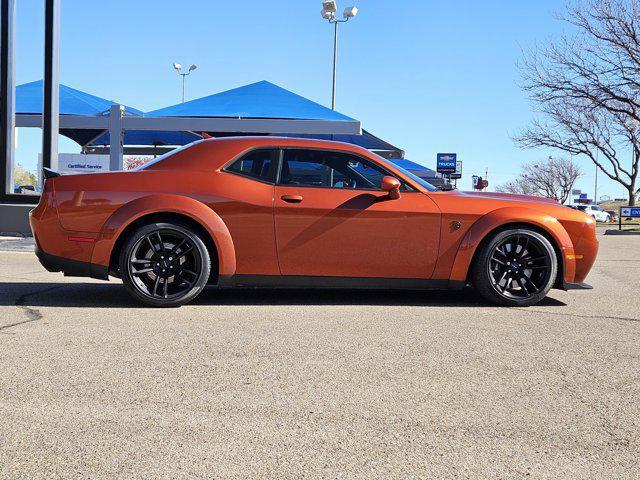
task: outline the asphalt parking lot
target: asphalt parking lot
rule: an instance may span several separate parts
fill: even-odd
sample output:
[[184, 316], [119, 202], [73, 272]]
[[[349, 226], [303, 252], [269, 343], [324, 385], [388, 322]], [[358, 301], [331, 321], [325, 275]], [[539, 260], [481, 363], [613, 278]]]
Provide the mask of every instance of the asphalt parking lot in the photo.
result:
[[553, 292], [543, 305], [518, 310], [488, 306], [469, 293], [407, 292], [229, 290], [208, 289], [193, 305], [167, 310], [140, 308], [128, 296], [119, 283], [67, 278], [45, 272], [29, 249], [0, 254], [0, 478], [350, 478], [637, 478], [640, 467], [640, 236], [600, 236], [601, 253], [588, 281], [596, 287], [593, 291]]

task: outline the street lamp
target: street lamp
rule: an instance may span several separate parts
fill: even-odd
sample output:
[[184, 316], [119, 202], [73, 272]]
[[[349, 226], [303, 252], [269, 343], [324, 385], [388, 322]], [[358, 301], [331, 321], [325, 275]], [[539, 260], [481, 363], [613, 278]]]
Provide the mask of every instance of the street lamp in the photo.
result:
[[175, 69], [178, 74], [182, 76], [182, 103], [186, 102], [185, 101], [185, 80], [186, 76], [190, 75], [196, 68], [197, 70], [197, 66], [196, 64], [192, 64], [189, 68], [187, 72], [182, 72], [182, 65], [174, 62], [173, 64], [173, 68]]
[[338, 24], [347, 22], [351, 18], [355, 17], [357, 15], [358, 11], [357, 7], [353, 6], [347, 7], [343, 12], [343, 18], [341, 19], [336, 18], [337, 5], [334, 0], [328, 0], [322, 2], [321, 16], [332, 24], [334, 25], [334, 42], [333, 65], [332, 99], [332, 104], [331, 108], [335, 111], [336, 95], [337, 56]]

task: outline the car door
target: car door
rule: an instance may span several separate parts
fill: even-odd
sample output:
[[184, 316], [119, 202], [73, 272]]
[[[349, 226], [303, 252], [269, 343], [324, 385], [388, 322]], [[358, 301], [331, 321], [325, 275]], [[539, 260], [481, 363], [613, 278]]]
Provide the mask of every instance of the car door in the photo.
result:
[[281, 165], [274, 196], [276, 240], [280, 270], [283, 275], [403, 278], [427, 279], [431, 277], [437, 257], [440, 226], [440, 211], [427, 195], [403, 184], [400, 199], [392, 200], [380, 188], [382, 176], [389, 174], [382, 167], [365, 158], [347, 153], [329, 150], [284, 149], [281, 158]]
[[236, 258], [236, 274], [249, 275], [279, 275], [279, 270], [275, 240], [273, 209], [274, 186], [279, 154], [279, 150], [271, 148], [260, 148], [249, 151], [224, 168], [221, 175], [216, 177], [212, 190], [216, 193], [208, 199], [203, 199], [222, 219], [229, 230], [233, 241]]

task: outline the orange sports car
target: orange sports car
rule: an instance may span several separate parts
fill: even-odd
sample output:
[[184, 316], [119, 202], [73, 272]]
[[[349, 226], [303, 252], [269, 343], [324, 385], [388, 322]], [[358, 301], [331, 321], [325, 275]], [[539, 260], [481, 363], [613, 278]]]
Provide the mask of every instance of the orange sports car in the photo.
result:
[[107, 280], [110, 275], [121, 278], [132, 296], [151, 306], [178, 306], [195, 298], [208, 283], [223, 286], [269, 286], [375, 288], [453, 289], [471, 285], [490, 302], [512, 307], [537, 304], [551, 289], [591, 288], [583, 282], [595, 260], [598, 248], [594, 220], [588, 215], [542, 198], [492, 193], [475, 193], [437, 188], [370, 151], [350, 144], [305, 139], [268, 137], [241, 137], [202, 140], [160, 157], [133, 171], [63, 176], [47, 169], [43, 194], [30, 219], [36, 243], [36, 253], [46, 270]]

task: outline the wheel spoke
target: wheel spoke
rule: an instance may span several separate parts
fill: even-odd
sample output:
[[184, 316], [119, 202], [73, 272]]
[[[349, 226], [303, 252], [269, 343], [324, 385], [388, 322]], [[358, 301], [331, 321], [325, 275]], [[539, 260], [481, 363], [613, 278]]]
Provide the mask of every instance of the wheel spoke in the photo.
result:
[[164, 280], [163, 294], [164, 292], [164, 298], [167, 298], [168, 294], [168, 280], [166, 277]]
[[507, 279], [504, 289], [507, 290], [511, 289], [511, 283], [513, 279], [510, 275]]
[[151, 272], [153, 271], [153, 268], [147, 268], [143, 269], [132, 272], [132, 275], [139, 275]]
[[527, 248], [529, 244], [529, 237], [525, 237], [525, 242], [521, 252], [522, 256], [521, 254], [522, 257]]
[[191, 288], [194, 282], [190, 281], [182, 276], [181, 273], [183, 272], [181, 272], [176, 275], [187, 285], [187, 288]]
[[157, 289], [159, 284], [160, 278], [161, 277], [157, 276], [153, 287], [152, 296], [157, 296]]
[[170, 253], [173, 255], [176, 255], [179, 248], [186, 242], [186, 238], [183, 238], [180, 242], [173, 247]]
[[523, 289], [527, 296], [528, 295], [530, 294], [528, 289], [526, 287], [526, 280], [524, 279], [529, 278], [525, 276], [523, 280], [522, 276], [518, 281], [518, 282]]
[[152, 252], [157, 253], [159, 253], [151, 239], [150, 236], [146, 236], [148, 237], [145, 237], [151, 248]]
[[499, 264], [499, 265], [506, 266], [505, 262], [502, 261], [494, 257], [491, 257], [491, 260]]
[[130, 262], [130, 263], [135, 264], [147, 264], [151, 263], [151, 259], [132, 259]]
[[166, 253], [166, 250], [163, 242], [159, 231], [155, 231], [156, 235], [159, 241], [159, 244], [161, 249], [161, 253], [164, 254]]
[[195, 277], [197, 277], [198, 274], [197, 273], [187, 269], [181, 268], [180, 271], [180, 273], [187, 273]]
[[537, 286], [530, 278], [525, 276], [527, 282], [530, 283], [533, 288], [533, 292], [534, 294], [539, 292], [540, 289]]
[[506, 288], [506, 283], [504, 287], [503, 288], [500, 284], [505, 278], [508, 272], [506, 271], [504, 271], [502, 275], [498, 281], [497, 280], [496, 285], [503, 293]]
[[185, 250], [175, 255], [179, 258], [181, 258], [183, 257], [189, 253], [194, 249], [192, 248], [194, 247], [190, 246]]

